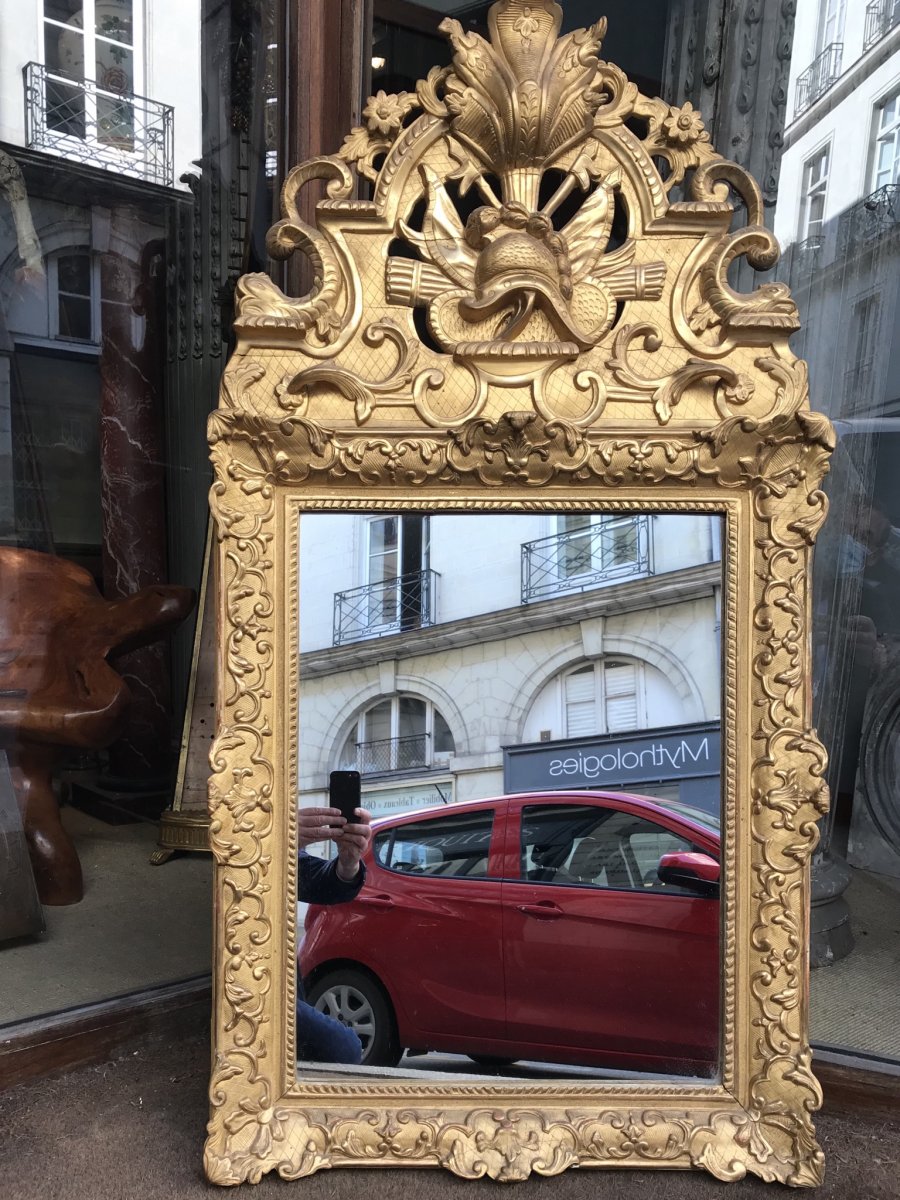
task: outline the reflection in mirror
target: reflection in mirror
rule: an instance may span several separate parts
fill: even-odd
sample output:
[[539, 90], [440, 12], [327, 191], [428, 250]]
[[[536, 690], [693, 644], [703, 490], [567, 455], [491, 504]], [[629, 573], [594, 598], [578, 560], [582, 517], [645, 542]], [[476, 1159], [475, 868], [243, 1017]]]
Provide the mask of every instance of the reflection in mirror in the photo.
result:
[[[305, 1075], [327, 1063], [381, 1072], [548, 1077], [716, 1076], [719, 1050], [720, 913], [719, 908], [722, 519], [718, 514], [570, 513], [518, 515], [311, 513], [300, 517], [298, 793], [301, 841], [297, 1051]], [[357, 772], [365, 817], [347, 827], [328, 814], [330, 774]]]

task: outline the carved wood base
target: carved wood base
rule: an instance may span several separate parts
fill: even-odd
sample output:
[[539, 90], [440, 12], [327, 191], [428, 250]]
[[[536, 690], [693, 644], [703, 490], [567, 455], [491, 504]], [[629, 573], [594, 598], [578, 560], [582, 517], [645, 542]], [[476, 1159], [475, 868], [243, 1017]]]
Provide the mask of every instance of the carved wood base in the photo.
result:
[[83, 898], [84, 890], [81, 866], [74, 843], [61, 823], [58, 802], [53, 788], [52, 775], [57, 756], [51, 747], [36, 746], [9, 751], [12, 779], [23, 820], [23, 824], [40, 899], [45, 906], [65, 906], [77, 903]]

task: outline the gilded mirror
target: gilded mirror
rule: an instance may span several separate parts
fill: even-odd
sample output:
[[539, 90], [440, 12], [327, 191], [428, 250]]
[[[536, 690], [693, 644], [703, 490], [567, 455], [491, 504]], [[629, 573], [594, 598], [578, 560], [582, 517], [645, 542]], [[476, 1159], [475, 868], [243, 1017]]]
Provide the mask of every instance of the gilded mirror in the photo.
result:
[[[559, 4], [500, 0], [490, 11], [488, 41], [445, 20], [455, 59], [407, 94], [374, 97], [338, 152], [292, 171], [268, 245], [273, 257], [308, 256], [313, 290], [293, 299], [260, 274], [239, 282], [236, 345], [210, 425], [220, 586], [218, 715], [210, 785], [211, 842], [217, 862], [215, 1048], [206, 1168], [211, 1181], [233, 1185], [274, 1170], [291, 1179], [332, 1166], [443, 1166], [463, 1176], [514, 1180], [580, 1166], [699, 1166], [728, 1181], [750, 1172], [774, 1181], [813, 1186], [823, 1171], [811, 1117], [820, 1102], [806, 1032], [808, 865], [827, 800], [824, 753], [810, 725], [808, 566], [826, 504], [820, 488], [833, 442], [828, 421], [810, 412], [806, 370], [787, 345], [799, 319], [786, 286], [736, 292], [728, 270], [740, 257], [764, 271], [778, 258], [755, 181], [716, 153], [696, 111], [648, 99], [600, 54], [605, 22], [560, 38]], [[327, 868], [334, 846], [309, 844], [303, 815], [326, 803], [332, 771], [357, 771], [374, 832], [353, 892], [322, 903], [303, 884], [310, 855]], [[309, 1053], [299, 1034], [303, 1004], [354, 1038], [363, 1062]], [[297, 195], [316, 180], [326, 184], [313, 227], [299, 219]]]

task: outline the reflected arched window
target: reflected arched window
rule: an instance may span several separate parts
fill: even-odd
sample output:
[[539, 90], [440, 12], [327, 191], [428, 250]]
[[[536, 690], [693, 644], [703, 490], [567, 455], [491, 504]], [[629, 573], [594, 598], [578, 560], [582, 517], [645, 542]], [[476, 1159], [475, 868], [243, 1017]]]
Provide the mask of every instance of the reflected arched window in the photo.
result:
[[357, 769], [364, 775], [372, 775], [424, 770], [445, 767], [455, 750], [453, 738], [445, 718], [431, 702], [411, 695], [398, 695], [382, 699], [366, 710], [352, 728], [343, 746], [340, 761], [340, 769]]
[[637, 662], [625, 660], [604, 660], [578, 669], [565, 676], [562, 681], [564, 696], [564, 736], [569, 738], [633, 730], [642, 724], [642, 668]]

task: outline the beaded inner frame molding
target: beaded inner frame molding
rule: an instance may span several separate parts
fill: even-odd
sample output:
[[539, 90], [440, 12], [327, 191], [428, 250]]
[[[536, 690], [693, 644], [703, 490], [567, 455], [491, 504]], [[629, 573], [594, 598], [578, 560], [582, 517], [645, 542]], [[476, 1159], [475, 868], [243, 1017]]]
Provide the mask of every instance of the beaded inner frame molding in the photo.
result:
[[[810, 1116], [820, 1104], [807, 1038], [808, 867], [828, 801], [823, 750], [811, 728], [809, 564], [812, 544], [827, 510], [820, 486], [834, 442], [829, 422], [809, 410], [806, 366], [788, 348], [799, 316], [786, 286], [770, 283], [741, 295], [728, 282], [729, 267], [741, 256], [762, 271], [778, 258], [755, 181], [715, 152], [697, 111], [644, 97], [617, 67], [598, 59], [605, 22], [560, 38], [561, 8], [550, 0], [501, 0], [490, 9], [490, 41], [445, 20], [455, 59], [408, 94], [374, 96], [338, 153], [293, 169], [283, 190], [283, 218], [269, 233], [272, 256], [307, 255], [315, 278], [309, 295], [290, 299], [264, 275], [245, 276], [238, 288], [237, 342], [210, 425], [220, 588], [218, 713], [209, 796], [216, 879], [215, 1044], [206, 1168], [211, 1181], [234, 1185], [274, 1170], [292, 1179], [332, 1166], [443, 1166], [463, 1176], [512, 1180], [578, 1167], [703, 1167], [725, 1181], [753, 1174], [796, 1185], [816, 1185], [824, 1167]], [[295, 1078], [293, 1029], [296, 873], [296, 732], [297, 512], [338, 509], [402, 511], [714, 511], [726, 517], [721, 1068], [718, 1083], [441, 1083], [360, 1076]], [[299, 219], [297, 193], [312, 180], [327, 184], [312, 228]]]

